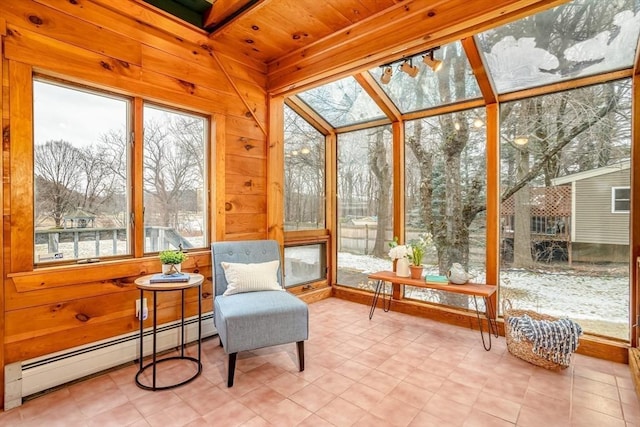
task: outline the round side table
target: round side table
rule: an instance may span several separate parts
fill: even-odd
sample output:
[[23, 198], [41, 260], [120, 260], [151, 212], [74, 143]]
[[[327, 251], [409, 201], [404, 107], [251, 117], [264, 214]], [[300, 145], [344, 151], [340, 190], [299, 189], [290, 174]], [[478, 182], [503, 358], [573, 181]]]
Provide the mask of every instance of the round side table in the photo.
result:
[[[202, 329], [201, 325], [202, 317], [202, 297], [201, 287], [204, 280], [204, 276], [200, 274], [188, 273], [189, 275], [189, 282], [172, 282], [150, 283], [152, 275], [143, 276], [135, 280], [135, 284], [140, 291], [140, 296], [141, 306], [144, 299], [144, 292], [149, 291], [153, 293], [153, 323], [152, 336], [153, 342], [152, 357], [152, 361], [144, 366], [143, 360], [144, 356], [143, 348], [144, 334], [144, 322], [142, 314], [140, 312], [140, 346], [139, 369], [134, 380], [140, 388], [147, 390], [164, 390], [174, 388], [186, 384], [198, 377], [202, 371], [201, 354], [201, 345]], [[157, 324], [157, 292], [181, 291], [181, 332], [180, 355], [158, 359], [156, 348]], [[185, 355], [185, 290], [198, 287], [198, 321], [197, 358]], [[195, 374], [185, 380], [178, 383], [164, 386], [156, 386], [156, 368], [158, 364], [169, 360], [187, 360], [196, 364], [197, 370]], [[146, 369], [152, 367], [152, 385], [143, 384], [140, 380], [140, 377]]]

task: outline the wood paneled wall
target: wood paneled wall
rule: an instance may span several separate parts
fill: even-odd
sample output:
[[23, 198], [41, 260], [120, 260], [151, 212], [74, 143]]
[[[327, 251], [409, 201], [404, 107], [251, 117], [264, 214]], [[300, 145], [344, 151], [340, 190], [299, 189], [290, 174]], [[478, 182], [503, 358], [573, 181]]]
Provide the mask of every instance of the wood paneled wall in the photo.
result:
[[[0, 33], [3, 43], [1, 72], [2, 93], [0, 109], [3, 130], [2, 185], [3, 226], [2, 243], [3, 288], [0, 292], [0, 335], [4, 344], [0, 353], [0, 366], [137, 330], [133, 303], [139, 294], [133, 283], [136, 277], [159, 270], [159, 261], [154, 257], [142, 257], [142, 245], [136, 245], [134, 259], [102, 262], [92, 265], [71, 265], [33, 270], [33, 149], [32, 76], [37, 73], [134, 97], [137, 105], [147, 100], [204, 114], [211, 119], [210, 180], [210, 240], [264, 238], [267, 234], [267, 160], [266, 133], [267, 126], [266, 67], [220, 54], [206, 34], [159, 16], [144, 24], [109, 8], [109, 1], [5, 0], [0, 3]], [[204, 274], [207, 279], [203, 288], [204, 312], [212, 309], [211, 263], [209, 251], [192, 254], [182, 268]], [[178, 317], [178, 294], [168, 293], [159, 297], [159, 321], [164, 322]], [[196, 314], [197, 298], [194, 290], [188, 294], [188, 313]], [[137, 196], [133, 203], [142, 204]]]

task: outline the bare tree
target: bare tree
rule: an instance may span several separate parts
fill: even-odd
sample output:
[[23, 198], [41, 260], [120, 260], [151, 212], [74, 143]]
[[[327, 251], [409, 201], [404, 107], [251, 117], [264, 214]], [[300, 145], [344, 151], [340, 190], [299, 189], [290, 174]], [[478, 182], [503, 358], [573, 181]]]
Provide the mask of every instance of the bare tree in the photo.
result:
[[169, 120], [168, 127], [155, 120], [146, 120], [144, 138], [144, 173], [145, 205], [149, 204], [150, 208], [148, 214], [155, 212], [158, 225], [176, 228], [179, 222], [178, 212], [185, 207], [185, 195], [190, 192], [194, 194], [196, 190], [202, 186], [203, 175], [201, 173], [202, 167], [201, 163], [202, 149], [197, 157], [193, 151], [197, 143], [190, 140], [193, 135], [201, 135], [203, 133], [179, 132], [177, 137], [174, 129], [183, 130], [189, 130], [188, 126]]
[[35, 146], [35, 160], [34, 164], [35, 170], [37, 212], [42, 216], [52, 218], [56, 227], [61, 227], [64, 214], [77, 207], [79, 200], [78, 195], [81, 190], [82, 177], [80, 171], [82, 170], [83, 154], [80, 150], [64, 140], [48, 141], [44, 144]]

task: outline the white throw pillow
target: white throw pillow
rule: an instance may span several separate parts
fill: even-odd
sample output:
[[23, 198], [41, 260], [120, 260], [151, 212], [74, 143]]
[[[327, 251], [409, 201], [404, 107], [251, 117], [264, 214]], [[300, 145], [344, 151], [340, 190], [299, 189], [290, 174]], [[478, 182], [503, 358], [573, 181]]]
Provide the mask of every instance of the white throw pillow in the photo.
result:
[[221, 262], [228, 285], [223, 295], [230, 295], [247, 292], [272, 290], [281, 291], [285, 290], [279, 285], [277, 275], [279, 264], [278, 260], [261, 263], [250, 263], [248, 264]]

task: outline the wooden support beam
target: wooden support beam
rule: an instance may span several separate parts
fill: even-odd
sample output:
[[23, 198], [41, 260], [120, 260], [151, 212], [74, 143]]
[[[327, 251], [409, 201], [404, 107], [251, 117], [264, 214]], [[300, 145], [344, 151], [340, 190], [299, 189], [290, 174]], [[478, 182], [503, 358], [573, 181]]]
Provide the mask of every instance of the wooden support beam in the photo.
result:
[[389, 119], [393, 122], [399, 121], [401, 117], [401, 113], [400, 111], [382, 88], [368, 72], [362, 72], [353, 76], [356, 80], [373, 100], [381, 109]]
[[[500, 185], [500, 146], [499, 106], [496, 102], [486, 106], [486, 175], [487, 179], [486, 198], [486, 218], [489, 219], [485, 222], [486, 230], [486, 285], [496, 286], [499, 284], [500, 266]], [[498, 311], [497, 298], [497, 292], [490, 297], [491, 304], [494, 308], [493, 317], [497, 316]]]
[[463, 39], [461, 41], [463, 47], [477, 81], [485, 102], [487, 105], [496, 103], [497, 99], [497, 93], [494, 87], [492, 80], [487, 72], [486, 68], [474, 37], [470, 36]]
[[337, 135], [333, 132], [325, 137], [325, 205], [326, 209], [325, 222], [325, 226], [332, 237], [328, 242], [330, 246], [328, 251], [329, 255], [327, 262], [329, 268], [327, 280], [329, 284], [334, 285], [337, 279], [337, 251], [338, 227], [337, 214], [338, 210], [337, 193]]
[[232, 23], [237, 21], [242, 17], [265, 1], [266, 0], [217, 0], [204, 14], [202, 26], [213, 35]]
[[400, 245], [405, 243], [405, 150], [405, 131], [404, 122], [400, 120], [392, 123], [393, 138], [392, 142], [393, 158], [393, 228], [394, 236], [398, 236]]
[[231, 76], [226, 70], [223, 63], [215, 52], [211, 52], [218, 65], [238, 96], [265, 136], [267, 135], [267, 131], [263, 123], [257, 116], [255, 110], [251, 106], [243, 94], [238, 87], [234, 80]]
[[[34, 245], [24, 243], [33, 241], [34, 231], [34, 210], [33, 199], [34, 185], [33, 166], [34, 151], [33, 136], [33, 94], [32, 67], [21, 62], [9, 61], [9, 101], [10, 127], [9, 131], [10, 169], [9, 177], [11, 188], [10, 196], [11, 212], [11, 238], [12, 246], [21, 248], [10, 252], [11, 262], [10, 271], [28, 271], [33, 270], [34, 256]], [[27, 189], [26, 195], [21, 189]]]
[[569, 80], [562, 81], [547, 85], [498, 95], [498, 101], [502, 103], [532, 97], [560, 92], [571, 89], [603, 83], [614, 80], [631, 77], [633, 73], [633, 69], [624, 69], [601, 74], [595, 75]]
[[226, 118], [223, 114], [216, 114], [211, 117], [211, 144], [213, 145], [210, 158], [215, 160], [215, 164], [213, 173], [215, 180], [210, 181], [211, 186], [215, 185], [215, 192], [213, 197], [210, 197], [210, 222], [211, 230], [209, 234], [211, 241], [221, 241], [225, 240], [226, 234], [226, 213], [225, 209], [226, 197]]
[[386, 117], [385, 118], [368, 121], [367, 122], [357, 123], [336, 128], [335, 129], [336, 133], [345, 133], [352, 132], [369, 128], [372, 128], [385, 125], [388, 125], [392, 123], [392, 121]]
[[631, 178], [630, 188], [632, 196], [629, 221], [631, 226], [630, 235], [630, 314], [629, 318], [630, 334], [631, 347], [638, 347], [640, 332], [637, 325], [637, 320], [640, 313], [640, 292], [638, 288], [640, 277], [640, 227], [637, 225], [640, 224], [640, 134], [640, 74], [635, 74], [632, 79], [632, 95], [631, 134], [631, 166], [630, 164]]
[[299, 115], [320, 133], [326, 136], [335, 130], [329, 122], [328, 122], [320, 115], [297, 96], [293, 95], [285, 99], [285, 104]]
[[276, 240], [282, 248], [284, 244], [284, 167], [284, 97], [269, 98], [269, 131], [267, 139], [268, 143], [267, 158], [267, 234], [268, 238]]

